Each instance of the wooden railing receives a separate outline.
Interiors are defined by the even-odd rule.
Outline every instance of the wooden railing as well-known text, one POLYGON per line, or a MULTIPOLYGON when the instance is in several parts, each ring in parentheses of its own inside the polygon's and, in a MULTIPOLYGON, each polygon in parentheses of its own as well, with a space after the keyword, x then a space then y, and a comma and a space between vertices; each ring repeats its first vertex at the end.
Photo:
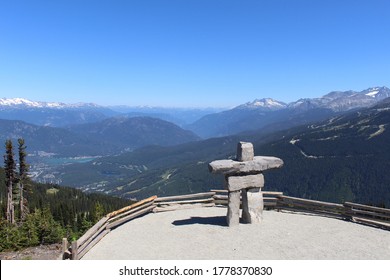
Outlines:
POLYGON ((277 207, 278 210, 285 210, 303 212, 318 214, 351 221, 384 229, 390 230, 390 209, 370 206, 348 202, 341 204, 298 198, 281 195, 278 196, 277 207))
MULTIPOLYGON (((281 192, 262 191, 262 195, 263 193, 264 207, 266 209, 273 209, 277 207, 277 205, 278 197, 284 194, 281 192)), ((227 205, 228 203, 228 191, 226 190, 211 190, 211 192, 215 192, 216 193, 213 197, 214 199, 214 203, 217 205, 227 205)))
POLYGON ((295 211, 308 212, 316 214, 319 214, 341 218, 347 218, 345 214, 345 207, 341 204, 332 203, 314 200, 305 199, 287 196, 282 195, 278 196, 277 207, 280 210, 286 210, 295 211))
POLYGON ((157 198, 154 202, 156 208, 152 211, 155 212, 172 211, 176 210, 193 208, 202 207, 211 207, 215 206, 214 198, 215 192, 211 191, 211 192, 192 194, 187 195, 175 196, 157 198))
MULTIPOLYGON (((156 205, 154 205, 154 201, 158 196, 153 196, 118 210, 110 213, 105 216, 100 220, 82 236, 78 240, 71 242, 71 247, 66 250, 63 254, 63 259, 66 259, 68 257, 73 260, 77 260, 80 259, 95 245, 107 234, 114 228, 130 220, 145 214, 149 212, 152 212, 156 205)), ((64 239, 63 244, 63 250, 68 247, 66 242, 64 239)))
MULTIPOLYGON (((63 240, 63 259, 69 258, 75 260, 80 259, 107 234, 113 229, 130 220, 151 212, 157 213, 160 212, 202 207, 226 206, 228 203, 228 192, 225 190, 212 190, 208 192, 185 195, 162 197, 153 196, 121 209, 108 214, 99 221, 82 236, 76 241, 72 242, 70 248, 69 247, 66 239, 63 240)), ((263 192, 264 209, 274 209, 278 211, 284 210, 309 213, 337 218, 390 230, 390 209, 370 206, 348 202, 341 204, 332 203, 286 196, 281 192, 268 192, 263 192)))
POLYGON ((366 224, 386 229, 390 230, 390 209, 370 206, 354 203, 346 202, 342 205, 345 207, 347 216, 351 217, 351 220, 358 223, 366 224))

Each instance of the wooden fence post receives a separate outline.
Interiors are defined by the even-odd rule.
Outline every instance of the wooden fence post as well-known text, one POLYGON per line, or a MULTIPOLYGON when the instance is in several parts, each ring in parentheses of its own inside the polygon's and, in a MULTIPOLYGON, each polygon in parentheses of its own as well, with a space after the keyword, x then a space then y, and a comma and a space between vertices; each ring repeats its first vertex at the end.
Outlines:
POLYGON ((345 210, 344 215, 344 217, 346 220, 353 221, 353 215, 352 208, 351 206, 344 203, 343 205, 345 210))
POLYGON ((71 246, 72 250, 72 260, 77 260, 78 258, 78 246, 77 241, 73 241, 71 246))
POLYGON ((65 254, 68 249, 68 243, 67 238, 63 238, 62 241, 62 259, 65 259, 65 254))

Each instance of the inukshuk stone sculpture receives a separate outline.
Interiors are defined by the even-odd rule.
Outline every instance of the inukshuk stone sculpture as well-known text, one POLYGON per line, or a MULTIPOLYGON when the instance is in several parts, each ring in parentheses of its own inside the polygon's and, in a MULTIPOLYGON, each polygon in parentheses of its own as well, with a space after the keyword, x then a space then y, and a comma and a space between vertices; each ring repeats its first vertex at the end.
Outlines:
POLYGON ((254 151, 252 143, 244 142, 239 142, 237 148, 237 155, 236 160, 220 160, 214 161, 209 164, 209 170, 213 173, 221 173, 225 175, 225 186, 228 191, 228 205, 227 222, 229 226, 239 225, 240 196, 242 196, 242 220, 246 223, 260 223, 262 219, 263 205, 263 198, 261 190, 264 185, 264 180, 263 171, 274 168, 278 168, 282 166, 283 162, 280 158, 260 156, 254 156, 254 151))

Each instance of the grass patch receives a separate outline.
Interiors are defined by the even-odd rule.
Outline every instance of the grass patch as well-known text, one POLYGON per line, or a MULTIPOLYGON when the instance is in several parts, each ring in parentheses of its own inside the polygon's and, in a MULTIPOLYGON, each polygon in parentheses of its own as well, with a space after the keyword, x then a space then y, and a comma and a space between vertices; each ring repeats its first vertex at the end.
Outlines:
POLYGON ((51 195, 53 195, 59 192, 59 189, 53 188, 48 189, 46 190, 46 194, 51 195))

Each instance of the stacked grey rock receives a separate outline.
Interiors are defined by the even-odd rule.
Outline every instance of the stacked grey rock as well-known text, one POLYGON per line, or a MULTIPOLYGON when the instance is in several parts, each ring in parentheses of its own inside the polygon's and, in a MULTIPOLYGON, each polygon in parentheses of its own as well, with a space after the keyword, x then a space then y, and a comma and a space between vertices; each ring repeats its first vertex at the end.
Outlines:
POLYGON ((242 220, 246 223, 260 223, 262 219, 263 203, 263 198, 261 190, 264 186, 264 180, 263 171, 274 168, 278 168, 283 165, 283 161, 275 157, 270 157, 254 156, 254 151, 252 143, 244 142, 239 142, 237 148, 237 155, 236 160, 220 160, 214 161, 209 164, 209 170, 213 173, 221 173, 225 175, 225 187, 228 191, 228 203, 227 222, 229 226, 234 226, 239 224, 240 196, 242 196, 242 220))

